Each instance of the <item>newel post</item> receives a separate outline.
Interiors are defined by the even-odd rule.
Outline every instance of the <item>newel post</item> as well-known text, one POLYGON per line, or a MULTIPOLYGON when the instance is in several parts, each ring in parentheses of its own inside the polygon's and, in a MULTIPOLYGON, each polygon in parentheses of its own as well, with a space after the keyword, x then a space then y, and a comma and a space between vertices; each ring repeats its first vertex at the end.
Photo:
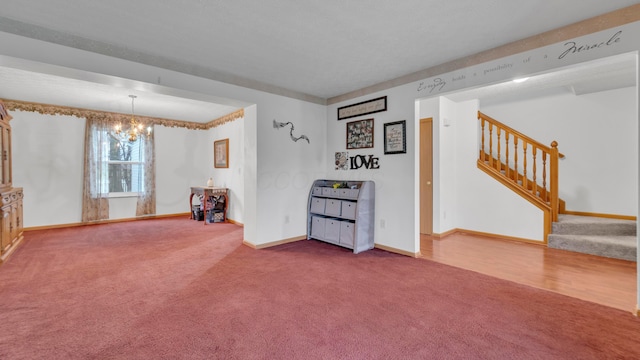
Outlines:
POLYGON ((559 153, 557 148, 558 144, 555 140, 551 143, 550 164, 550 177, 549 181, 550 191, 550 204, 552 211, 552 222, 558 222, 559 202, 559 168, 558 170, 559 162, 559 153))

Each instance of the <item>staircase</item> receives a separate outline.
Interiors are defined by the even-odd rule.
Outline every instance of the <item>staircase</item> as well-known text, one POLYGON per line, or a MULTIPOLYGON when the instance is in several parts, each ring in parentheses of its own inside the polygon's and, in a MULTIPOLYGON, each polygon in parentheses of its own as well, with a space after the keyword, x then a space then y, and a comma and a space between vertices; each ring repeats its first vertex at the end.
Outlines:
POLYGON ((637 261, 636 221, 596 217, 570 215, 565 213, 565 203, 559 198, 558 171, 559 160, 565 156, 558 152, 557 142, 553 141, 549 147, 513 129, 478 111, 480 148, 477 164, 478 168, 506 186, 543 211, 544 217, 544 236, 549 247, 632 261, 637 261))
POLYGON ((479 157, 477 163, 478 168, 506 186, 543 211, 544 217, 544 238, 551 232, 552 221, 556 221, 560 208, 560 200, 558 196, 558 165, 559 159, 564 157, 557 149, 558 143, 553 141, 549 147, 513 129, 478 111, 480 138, 479 157))
POLYGON ((636 221, 572 215, 560 214, 557 222, 552 223, 552 233, 548 235, 548 247, 625 260, 632 261, 637 261, 636 221))

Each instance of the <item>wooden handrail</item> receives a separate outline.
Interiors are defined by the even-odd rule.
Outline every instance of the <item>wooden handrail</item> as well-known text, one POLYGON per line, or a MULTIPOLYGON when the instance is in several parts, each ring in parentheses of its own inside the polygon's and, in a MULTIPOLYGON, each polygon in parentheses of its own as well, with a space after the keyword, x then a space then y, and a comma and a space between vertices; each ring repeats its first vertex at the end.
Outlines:
POLYGON ((558 173, 559 159, 565 156, 558 151, 558 144, 555 140, 548 146, 478 111, 478 118, 481 132, 478 167, 545 211, 545 239, 551 228, 551 222, 557 220, 560 209, 560 203, 558 187, 558 173))

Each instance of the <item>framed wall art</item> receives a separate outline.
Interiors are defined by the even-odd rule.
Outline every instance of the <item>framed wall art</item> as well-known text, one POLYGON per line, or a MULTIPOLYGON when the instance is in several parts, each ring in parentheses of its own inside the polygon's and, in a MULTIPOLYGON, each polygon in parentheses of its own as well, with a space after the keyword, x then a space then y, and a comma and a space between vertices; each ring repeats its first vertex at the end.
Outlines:
POLYGON ((406 120, 394 122, 384 124, 384 154, 395 154, 406 153, 406 120))
POLYGON ((346 148, 349 149, 370 148, 374 148, 374 119, 366 119, 362 120, 354 121, 346 123, 346 148))
POLYGON ((229 153, 229 138, 221 140, 214 141, 214 168, 228 168, 229 166, 228 151, 229 153))
POLYGON ((359 116, 364 115, 385 111, 387 110, 387 96, 381 97, 354 104, 338 108, 337 111, 338 120, 341 120, 359 116))

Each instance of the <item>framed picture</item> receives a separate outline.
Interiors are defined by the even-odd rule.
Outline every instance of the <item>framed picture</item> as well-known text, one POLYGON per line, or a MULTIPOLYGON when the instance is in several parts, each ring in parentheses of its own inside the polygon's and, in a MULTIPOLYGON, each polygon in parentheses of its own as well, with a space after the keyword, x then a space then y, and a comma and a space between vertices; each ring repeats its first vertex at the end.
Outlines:
POLYGON ((341 107, 337 109, 337 114, 338 120, 341 120, 354 117, 385 111, 387 110, 387 96, 377 98, 373 99, 350 105, 341 107))
POLYGON ((395 154, 406 153, 406 120, 394 122, 384 124, 384 154, 395 154))
POLYGON ((229 138, 221 140, 214 141, 214 168, 229 168, 228 150, 229 151, 229 138))
POLYGON ((366 119, 362 120, 354 121, 346 123, 346 148, 349 149, 370 148, 374 147, 374 119, 366 119))

